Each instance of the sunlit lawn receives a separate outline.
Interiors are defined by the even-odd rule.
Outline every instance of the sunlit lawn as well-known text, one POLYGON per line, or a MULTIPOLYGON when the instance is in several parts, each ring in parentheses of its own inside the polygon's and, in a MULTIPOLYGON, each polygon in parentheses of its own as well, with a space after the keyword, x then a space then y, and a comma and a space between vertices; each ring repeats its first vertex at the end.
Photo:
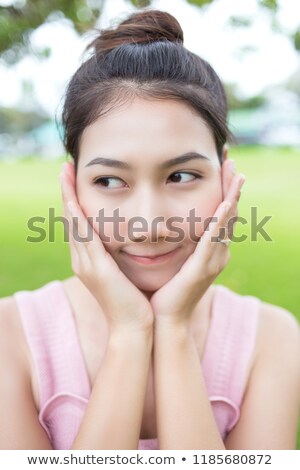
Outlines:
MULTIPOLYGON (((216 283, 221 283, 242 294, 256 296, 267 302, 281 306, 289 310, 300 320, 300 290, 299 286, 300 272, 300 210, 300 152, 291 149, 240 148, 231 150, 231 155, 235 159, 238 170, 246 175, 246 182, 243 188, 239 208, 239 215, 247 221, 246 225, 236 224, 235 236, 248 235, 244 242, 233 242, 231 246, 231 260, 225 271, 218 278, 216 283), (263 227, 272 241, 267 241, 258 233, 256 241, 251 240, 250 233, 254 226, 253 216, 251 221, 251 209, 257 211, 257 224, 266 216, 272 217, 263 227)), ((63 240, 63 228, 61 222, 56 222, 55 241, 48 241, 48 216, 49 208, 54 208, 56 217, 61 215, 61 205, 60 186, 57 178, 63 160, 52 162, 32 158, 16 163, 0 162, 0 218, 1 222, 0 239, 0 297, 7 296, 18 290, 34 289, 54 279, 63 279, 71 275, 69 248, 63 240), (36 223, 47 231, 45 241, 38 243, 25 241, 28 236, 36 237, 39 235, 30 231, 27 226, 27 221, 34 216, 46 217, 45 223, 36 223)), ((300 449, 300 432, 298 447, 300 449)))

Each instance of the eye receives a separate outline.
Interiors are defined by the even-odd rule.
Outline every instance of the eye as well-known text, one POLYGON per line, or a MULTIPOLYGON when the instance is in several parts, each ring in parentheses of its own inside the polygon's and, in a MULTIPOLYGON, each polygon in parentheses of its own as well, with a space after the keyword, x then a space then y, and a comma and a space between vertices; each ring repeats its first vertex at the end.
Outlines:
MULTIPOLYGON (((120 178, 114 177, 108 177, 104 176, 106 177, 100 177, 95 179, 93 183, 98 186, 102 187, 106 189, 119 189, 125 187, 126 183, 122 180, 120 178)), ((188 183, 202 178, 202 176, 198 174, 186 172, 177 172, 172 174, 169 178, 172 178, 175 183, 181 182, 188 183), (182 182, 182 176, 180 175, 184 175, 183 180, 182 182)))
POLYGON ((177 172, 175 173, 174 173, 169 177, 174 179, 176 180, 172 182, 178 183, 176 182, 182 182, 182 181, 179 181, 180 177, 182 180, 182 177, 178 175, 183 175, 187 177, 188 178, 183 178, 183 183, 184 182, 187 183, 193 181, 194 181, 197 179, 201 179, 202 177, 201 175, 193 173, 183 172, 177 172), (192 175, 193 179, 189 179, 192 175))
POLYGON ((118 189, 122 187, 122 181, 120 178, 114 177, 100 177, 95 180, 94 183, 96 185, 102 186, 109 189, 118 189), (112 180, 113 184, 109 185, 110 180, 111 182, 112 180))

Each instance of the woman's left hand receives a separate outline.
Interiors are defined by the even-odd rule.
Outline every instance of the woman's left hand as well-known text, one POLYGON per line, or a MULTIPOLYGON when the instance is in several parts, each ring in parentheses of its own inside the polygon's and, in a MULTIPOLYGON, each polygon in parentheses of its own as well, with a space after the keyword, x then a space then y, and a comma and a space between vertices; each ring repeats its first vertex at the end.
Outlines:
POLYGON ((208 288, 225 267, 230 259, 229 248, 226 244, 216 241, 219 236, 222 239, 232 238, 233 226, 237 216, 237 207, 240 196, 240 190, 245 180, 244 174, 234 174, 230 167, 230 161, 226 160, 222 166, 222 176, 223 200, 215 212, 213 218, 197 243, 195 250, 189 257, 175 276, 152 295, 150 302, 154 313, 154 317, 155 321, 166 321, 170 324, 188 326, 193 310, 208 288))

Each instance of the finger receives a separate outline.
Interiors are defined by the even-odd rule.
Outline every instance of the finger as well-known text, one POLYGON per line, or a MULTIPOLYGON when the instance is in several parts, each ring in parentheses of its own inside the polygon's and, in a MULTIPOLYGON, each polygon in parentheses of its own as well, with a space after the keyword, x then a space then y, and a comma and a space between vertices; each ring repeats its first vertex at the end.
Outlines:
POLYGON ((74 232, 72 218, 70 213, 68 209, 66 209, 65 217, 66 219, 68 234, 69 248, 70 248, 72 264, 73 269, 74 271, 74 267, 79 265, 80 254, 78 251, 77 246, 74 241, 73 234, 74 232))
MULTIPOLYGON (((68 210, 67 205, 68 202, 73 200, 74 198, 72 187, 70 187, 70 182, 69 182, 67 174, 64 172, 59 175, 60 184, 61 184, 62 201, 63 205, 62 209, 65 216, 69 215, 70 217, 70 214, 68 210)), ((78 198, 74 199, 77 200, 77 199, 78 198)))
POLYGON ((75 191, 75 172, 74 165, 70 164, 61 175, 64 182, 65 202, 66 210, 68 211, 72 230, 72 237, 77 251, 84 261, 87 255, 93 263, 101 256, 102 260, 106 258, 107 252, 99 236, 93 228, 92 221, 87 218, 83 212, 77 198, 75 191))
POLYGON ((73 186, 75 190, 76 184, 76 179, 75 166, 74 162, 66 162, 64 165, 64 171, 69 175, 73 185, 73 186))
POLYGON ((68 209, 66 204, 65 185, 64 178, 60 174, 61 190, 62 194, 63 212, 63 220, 65 233, 67 236, 67 241, 69 242, 69 246, 71 254, 72 267, 74 268, 75 265, 78 264, 79 258, 79 254, 73 240, 73 231, 72 220, 71 215, 68 209))
POLYGON ((67 207, 66 209, 67 197, 65 187, 65 181, 64 174, 62 173, 60 173, 59 178, 61 191, 62 201, 62 210, 64 221, 65 228, 67 228, 69 227, 66 227, 65 220, 67 223, 67 207))
POLYGON ((88 244, 94 237, 92 224, 88 223, 91 221, 86 218, 81 209, 79 205, 73 201, 67 201, 67 209, 71 217, 74 230, 74 234, 73 235, 75 242, 79 242, 81 244, 88 244))
POLYGON ((240 189, 244 183, 245 179, 244 175, 241 174, 237 175, 233 175, 228 192, 223 202, 219 206, 214 214, 205 230, 204 234, 201 239, 202 245, 205 243, 209 244, 210 242, 217 241, 218 238, 224 239, 228 238, 228 225, 229 221, 232 217, 236 215, 236 208, 240 193, 240 189))
POLYGON ((199 245, 199 252, 200 250, 203 257, 203 252, 207 252, 208 256, 210 256, 212 251, 215 249, 215 245, 219 237, 221 239, 227 238, 227 228, 228 218, 231 208, 231 203, 228 201, 223 201, 218 207, 213 216, 201 239, 201 243, 197 245, 197 249, 199 245))
MULTIPOLYGON (((76 181, 75 168, 73 163, 68 162, 64 164, 64 169, 63 176, 65 183, 65 196, 66 206, 70 203, 72 207, 75 206, 76 212, 77 210, 80 216, 81 223, 79 225, 79 220, 76 216, 73 220, 73 226, 78 233, 79 238, 83 238, 82 243, 86 242, 88 238, 92 236, 92 233, 90 229, 91 221, 85 215, 79 203, 76 192, 76 181)), ((70 207, 69 210, 70 213, 70 207)))
POLYGON ((233 160, 228 160, 226 159, 223 164, 222 167, 222 182, 223 200, 224 200, 229 190, 233 176, 234 176, 236 171, 235 168, 235 164, 233 160))
POLYGON ((227 237, 232 239, 233 235, 234 227, 238 219, 238 211, 237 207, 241 194, 241 189, 245 182, 245 177, 243 174, 235 175, 235 176, 230 187, 227 195, 225 199, 229 201, 232 205, 228 219, 227 230, 227 237))
POLYGON ((60 180, 62 180, 63 178, 64 184, 64 200, 66 204, 70 201, 74 201, 77 205, 79 203, 78 202, 75 185, 75 176, 74 171, 72 171, 71 167, 68 163, 64 163, 62 171, 60 175, 60 180))
MULTIPOLYGON (((88 236, 87 229, 88 229, 87 224, 78 224, 78 214, 77 212, 81 211, 75 190, 74 185, 74 180, 68 170, 67 165, 69 164, 65 164, 63 172, 60 174, 60 178, 62 186, 64 206, 65 211, 69 221, 70 221, 73 228, 77 228, 78 236, 84 238, 88 236), (72 215, 75 214, 75 217, 72 215)), ((75 231, 73 231, 74 236, 75 231)))
POLYGON ((225 200, 218 208, 214 215, 216 218, 216 222, 212 224, 209 228, 208 239, 208 243, 212 246, 214 246, 216 242, 220 239, 228 239, 228 222, 230 213, 232 209, 231 203, 225 200))
MULTIPOLYGON (((78 216, 77 212, 82 212, 79 204, 75 190, 74 181, 74 177, 70 172, 67 166, 69 164, 65 164, 63 171, 60 175, 60 178, 62 186, 63 199, 64 205, 64 209, 73 228, 77 228, 78 234, 80 237, 85 238, 88 236, 88 228, 87 223, 81 223, 79 226, 77 217, 73 218, 73 213, 75 209, 76 216, 78 216), (76 208, 72 211, 69 206, 71 203, 71 208, 74 207, 76 208)), ((73 235, 75 232, 73 229, 73 235)))
POLYGON ((67 207, 71 215, 72 223, 74 232, 73 235, 75 246, 82 257, 88 256, 92 264, 97 264, 97 262, 101 262, 103 264, 107 257, 108 252, 106 250, 99 236, 94 229, 91 218, 85 216, 80 206, 72 201, 68 201, 67 207))
POLYGON ((233 177, 229 188, 224 200, 230 202, 232 207, 231 211, 231 215, 234 215, 236 212, 238 202, 240 198, 241 193, 241 189, 245 182, 245 175, 241 174, 238 174, 233 177))
POLYGON ((186 263, 191 273, 191 277, 194 278, 198 276, 202 276, 210 270, 211 272, 218 271, 222 266, 226 264, 229 253, 229 251, 224 243, 222 249, 217 247, 222 244, 217 241, 220 234, 226 225, 228 216, 231 206, 231 204, 227 201, 223 202, 218 207, 213 216, 208 226, 205 230, 199 242, 197 243, 196 248, 193 254, 186 263))

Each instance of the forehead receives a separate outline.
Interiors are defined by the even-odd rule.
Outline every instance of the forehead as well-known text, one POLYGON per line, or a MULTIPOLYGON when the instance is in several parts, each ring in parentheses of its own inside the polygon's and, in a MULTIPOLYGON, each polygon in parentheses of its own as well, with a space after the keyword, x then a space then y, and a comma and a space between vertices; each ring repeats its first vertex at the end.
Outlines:
POLYGON ((214 160, 218 158, 214 139, 211 131, 202 117, 188 104, 174 100, 154 100, 134 99, 134 100, 110 111, 106 116, 101 117, 85 129, 81 138, 79 150, 79 165, 84 166, 92 159, 101 154, 127 161, 133 165, 138 161, 150 160, 153 165, 157 164, 166 159, 191 151, 196 151, 205 155, 214 160))

